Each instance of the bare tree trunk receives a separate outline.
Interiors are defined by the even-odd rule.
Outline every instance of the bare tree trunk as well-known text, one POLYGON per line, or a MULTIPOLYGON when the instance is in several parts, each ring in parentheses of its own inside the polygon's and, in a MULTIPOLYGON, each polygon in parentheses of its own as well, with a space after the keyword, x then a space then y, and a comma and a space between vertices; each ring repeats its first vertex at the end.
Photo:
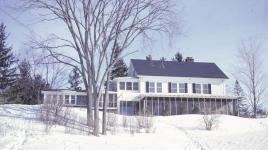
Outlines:
POLYGON ((89 127, 92 126, 93 119, 92 104, 93 99, 92 96, 92 88, 89 87, 85 89, 87 89, 87 124, 89 127))
POLYGON ((257 102, 256 98, 255 89, 253 91, 253 97, 254 105, 253 103, 254 116, 252 117, 257 118, 257 102))
MULTIPOLYGON (((100 97, 95 94, 93 94, 95 104, 94 102, 94 128, 93 133, 95 136, 99 136, 99 102, 98 97, 100 97)), ((100 92, 99 94, 101 94, 100 92)))
POLYGON ((105 94, 103 100, 103 109, 102 124, 102 134, 105 135, 106 135, 107 127, 107 112, 108 96, 109 85, 110 79, 110 73, 107 74, 107 78, 106 82, 107 81, 106 85, 105 94))

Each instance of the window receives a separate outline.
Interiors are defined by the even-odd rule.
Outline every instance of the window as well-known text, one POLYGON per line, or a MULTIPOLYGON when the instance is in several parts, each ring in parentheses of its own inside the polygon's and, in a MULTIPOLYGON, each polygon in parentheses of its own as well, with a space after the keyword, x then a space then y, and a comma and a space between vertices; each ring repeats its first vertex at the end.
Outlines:
POLYGON ((155 83, 153 82, 149 82, 149 91, 150 93, 154 93, 155 91, 155 83))
POLYGON ((65 104, 69 104, 69 95, 65 95, 65 104))
POLYGON ((79 106, 83 105, 81 106, 86 106, 87 102, 86 99, 87 101, 86 97, 87 99, 86 95, 77 95, 77 105, 81 105, 79 106))
POLYGON ((120 90, 125 90, 125 82, 120 82, 120 90))
POLYGON ((139 86, 138 82, 133 82, 133 90, 138 91, 139 90, 139 86))
POLYGON ((75 95, 71 95, 71 104, 75 104, 75 95))
POLYGON ((109 91, 112 91, 116 92, 117 90, 117 84, 114 82, 109 82, 109 91))
POLYGON ((58 105, 59 104, 63 104, 63 95, 59 95, 58 105))
POLYGON ((200 94, 201 92, 201 84, 195 84, 195 92, 200 94))
POLYGON ((171 93, 177 93, 177 83, 171 83, 171 93))
POLYGON ((126 82, 127 90, 132 90, 132 82, 126 82))
POLYGON ((187 93, 187 83, 180 83, 179 86, 179 93, 187 93))
POLYGON ((211 84, 203 84, 203 94, 211 94, 211 93, 210 90, 211 92, 210 85, 211 84))
POLYGON ((157 93, 162 93, 162 83, 161 82, 157 82, 157 93))

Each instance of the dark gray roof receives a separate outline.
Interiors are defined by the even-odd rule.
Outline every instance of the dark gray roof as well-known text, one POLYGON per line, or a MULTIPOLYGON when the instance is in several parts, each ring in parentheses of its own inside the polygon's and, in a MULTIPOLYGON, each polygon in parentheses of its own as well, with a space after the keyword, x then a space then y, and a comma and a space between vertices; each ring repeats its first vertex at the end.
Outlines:
POLYGON ((154 60, 148 61, 150 60, 131 59, 131 64, 132 62, 135 72, 136 70, 137 75, 154 76, 159 76, 180 77, 190 77, 211 78, 219 78, 228 79, 228 78, 224 73, 215 63, 199 62, 187 62, 167 61, 154 60))

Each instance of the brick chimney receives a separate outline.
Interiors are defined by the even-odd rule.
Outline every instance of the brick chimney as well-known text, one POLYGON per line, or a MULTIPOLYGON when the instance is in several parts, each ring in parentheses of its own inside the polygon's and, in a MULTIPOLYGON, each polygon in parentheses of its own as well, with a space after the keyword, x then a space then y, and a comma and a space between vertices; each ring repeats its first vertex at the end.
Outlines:
POLYGON ((153 56, 149 55, 147 56, 146 57, 147 62, 148 61, 152 61, 152 57, 153 56))

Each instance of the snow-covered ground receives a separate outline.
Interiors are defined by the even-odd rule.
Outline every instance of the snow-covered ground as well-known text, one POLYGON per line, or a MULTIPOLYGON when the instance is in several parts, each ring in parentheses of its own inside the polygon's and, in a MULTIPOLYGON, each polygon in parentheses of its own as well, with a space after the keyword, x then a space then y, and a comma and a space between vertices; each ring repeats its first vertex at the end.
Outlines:
MULTIPOLYGON (((49 133, 45 133, 45 125, 38 120, 37 114, 39 106, 13 105, 0 105, 0 150, 88 150, 92 149, 113 150, 148 150, 206 150, 268 150, 268 119, 248 119, 231 116, 220 115, 218 119, 218 127, 211 131, 205 131, 202 122, 202 115, 184 115, 164 117, 153 117, 154 125, 151 133, 139 133, 131 134, 126 128, 118 127, 116 135, 110 133, 106 136, 94 137, 78 131, 76 132, 66 133, 66 128, 62 126, 53 126, 49 133)), ((73 111, 80 116, 85 117, 86 111, 80 108, 72 108, 73 111)), ((122 116, 118 115, 119 125, 120 126, 122 125, 122 116)))

